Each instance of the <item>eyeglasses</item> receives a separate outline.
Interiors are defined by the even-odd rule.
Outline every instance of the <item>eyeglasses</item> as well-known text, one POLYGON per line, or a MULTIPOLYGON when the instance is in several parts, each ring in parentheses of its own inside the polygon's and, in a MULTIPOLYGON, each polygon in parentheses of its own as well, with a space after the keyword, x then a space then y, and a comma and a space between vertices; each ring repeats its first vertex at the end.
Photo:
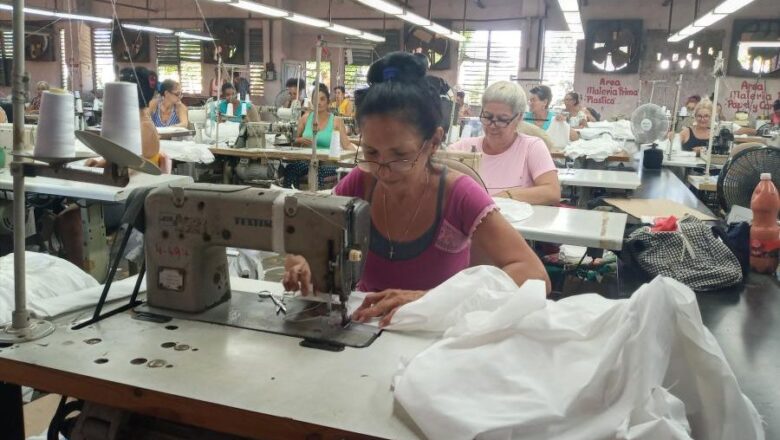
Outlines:
POLYGON ((386 162, 382 162, 360 159, 355 158, 355 162, 358 168, 366 172, 373 174, 378 174, 383 167, 385 167, 392 172, 403 173, 407 172, 414 168, 420 156, 427 146, 427 142, 422 145, 422 146, 413 160, 405 159, 395 160, 386 162))
POLYGON ((508 126, 514 119, 516 119, 519 113, 514 114, 510 119, 502 118, 498 118, 493 115, 486 113, 482 112, 480 115, 480 119, 483 125, 487 127, 493 125, 498 128, 504 128, 508 126))

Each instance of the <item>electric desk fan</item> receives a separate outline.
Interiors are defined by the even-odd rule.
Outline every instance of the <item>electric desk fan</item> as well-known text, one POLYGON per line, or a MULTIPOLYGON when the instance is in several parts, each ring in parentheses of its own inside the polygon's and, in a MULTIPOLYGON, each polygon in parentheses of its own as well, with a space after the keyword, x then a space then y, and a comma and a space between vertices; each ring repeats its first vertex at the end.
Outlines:
POLYGON ((663 161, 663 151, 657 148, 657 141, 663 138, 669 130, 669 123, 662 109, 657 105, 649 103, 640 106, 632 112, 631 121, 631 129, 638 146, 651 144, 651 148, 644 151, 643 164, 645 168, 654 169, 660 169, 663 161))

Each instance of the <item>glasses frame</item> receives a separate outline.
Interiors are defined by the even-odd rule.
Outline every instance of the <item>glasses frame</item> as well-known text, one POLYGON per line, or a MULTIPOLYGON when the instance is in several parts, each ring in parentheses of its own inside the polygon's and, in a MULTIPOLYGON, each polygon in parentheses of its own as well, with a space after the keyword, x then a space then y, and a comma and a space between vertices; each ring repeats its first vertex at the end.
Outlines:
POLYGON ((407 159, 402 159, 385 162, 380 162, 368 160, 361 160, 359 157, 362 145, 362 135, 358 144, 358 146, 354 162, 355 166, 366 172, 373 174, 379 174, 382 168, 387 168, 389 171, 399 173, 405 173, 411 171, 416 165, 422 153, 426 148, 428 144, 428 140, 425 140, 417 154, 413 160, 407 159), (397 170, 392 168, 392 164, 398 164, 401 163, 412 163, 406 170, 397 170), (361 168, 361 164, 374 164, 379 167, 375 171, 371 171, 361 168))
POLYGON ((519 115, 519 113, 515 113, 509 120, 505 121, 501 121, 494 116, 493 118, 488 118, 484 116, 484 111, 482 111, 479 117, 481 122, 485 127, 489 127, 492 125, 498 128, 505 128, 509 126, 519 115))

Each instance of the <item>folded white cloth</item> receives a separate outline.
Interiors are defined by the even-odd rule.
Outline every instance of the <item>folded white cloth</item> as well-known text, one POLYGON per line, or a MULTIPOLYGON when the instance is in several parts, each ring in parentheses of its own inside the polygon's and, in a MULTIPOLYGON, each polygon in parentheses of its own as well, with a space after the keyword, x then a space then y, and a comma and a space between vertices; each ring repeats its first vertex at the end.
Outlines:
POLYGON ((529 218, 533 215, 533 207, 528 203, 517 200, 510 199, 502 197, 494 197, 493 200, 499 208, 502 214, 510 223, 523 221, 529 218))
POLYGON ((214 162, 215 158, 213 154, 210 150, 208 144, 199 144, 192 141, 184 141, 162 140, 160 142, 161 149, 169 158, 182 162, 189 162, 207 164, 214 162))

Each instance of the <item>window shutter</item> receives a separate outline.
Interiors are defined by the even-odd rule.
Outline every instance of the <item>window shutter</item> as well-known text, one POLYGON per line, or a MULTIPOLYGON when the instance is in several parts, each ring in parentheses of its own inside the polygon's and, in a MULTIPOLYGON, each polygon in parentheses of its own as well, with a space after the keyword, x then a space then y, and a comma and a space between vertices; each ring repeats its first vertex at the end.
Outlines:
POLYGON ((263 29, 249 29, 249 59, 250 63, 249 68, 249 72, 250 92, 251 96, 264 96, 265 67, 264 63, 263 42, 263 29))
POLYGON ((543 83, 551 87, 554 101, 561 101, 566 93, 573 89, 573 85, 575 69, 577 40, 572 32, 566 31, 546 31, 544 43, 543 74, 543 83))
POLYGON ((61 87, 66 90, 70 89, 68 87, 70 80, 70 72, 66 50, 65 29, 60 28, 59 31, 60 57, 61 71, 61 87))
POLYGON ((93 70, 95 89, 104 89, 104 84, 115 80, 114 61, 111 44, 112 30, 108 28, 92 28, 92 42, 93 70))
POLYGON ((203 90, 202 81, 202 46, 200 40, 194 39, 179 38, 180 73, 182 92, 192 94, 201 94, 203 90))
POLYGON ((11 86, 11 78, 13 54, 13 31, 2 31, 2 47, 0 47, 0 56, 2 56, 2 67, 0 70, 0 84, 7 86, 11 86))
POLYGON ((344 86, 347 94, 354 97, 354 94, 356 90, 368 87, 367 78, 367 74, 370 66, 362 65, 353 65, 345 65, 344 86))
POLYGON ((458 83, 466 94, 466 102, 470 104, 480 104, 484 90, 491 84, 500 80, 512 81, 516 79, 519 69, 521 31, 468 31, 464 33, 466 41, 462 43, 462 49, 458 83))

